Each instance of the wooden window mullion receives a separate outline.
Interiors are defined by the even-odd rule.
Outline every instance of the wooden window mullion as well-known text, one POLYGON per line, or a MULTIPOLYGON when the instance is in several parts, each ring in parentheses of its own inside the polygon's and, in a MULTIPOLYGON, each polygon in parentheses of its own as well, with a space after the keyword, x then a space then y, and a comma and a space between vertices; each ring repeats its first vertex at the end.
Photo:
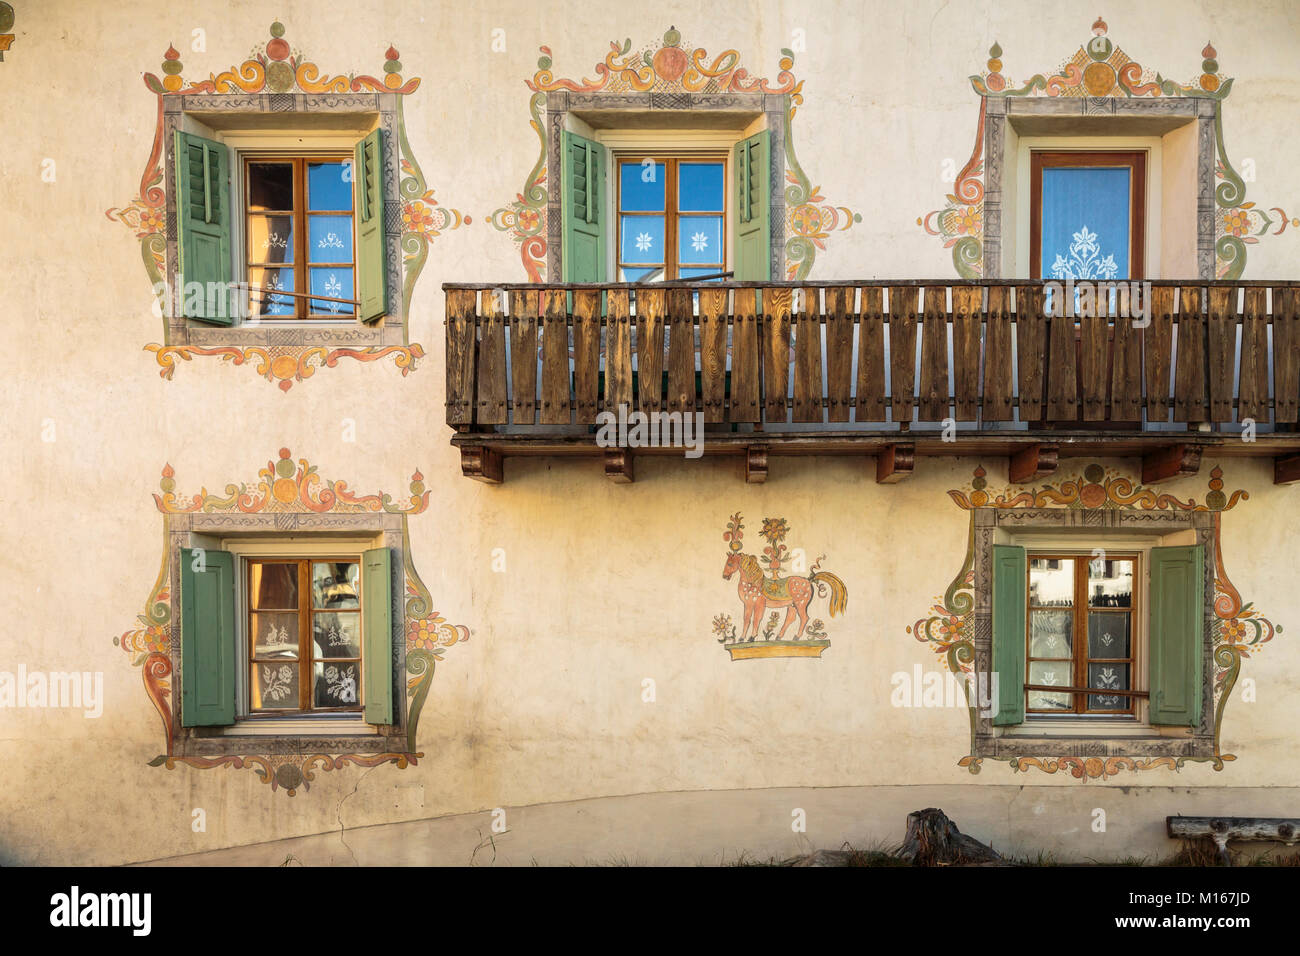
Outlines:
POLYGON ((299 603, 299 667, 300 711, 310 710, 310 676, 312 672, 311 649, 311 595, 309 589, 309 562, 301 559, 297 564, 299 603))
MULTIPOLYGON (((293 160, 294 202, 295 270, 295 292, 302 293, 310 292, 306 285, 308 273, 305 260, 308 244, 306 234, 306 188, 305 161, 299 158, 293 160)), ((302 298, 294 298, 296 318, 302 319, 308 316, 310 300, 302 298)))

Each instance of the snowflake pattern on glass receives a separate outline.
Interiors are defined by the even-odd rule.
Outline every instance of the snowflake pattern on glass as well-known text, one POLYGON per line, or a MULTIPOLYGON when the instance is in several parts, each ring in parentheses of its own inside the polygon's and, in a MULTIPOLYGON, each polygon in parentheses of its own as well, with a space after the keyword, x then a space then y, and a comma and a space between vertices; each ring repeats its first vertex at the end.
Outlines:
POLYGON ((708 238, 706 234, 702 232, 696 232, 692 237, 692 243, 693 249, 697 252, 702 251, 708 247, 708 238))
POLYGON ((1052 276, 1057 279, 1089 280, 1094 279, 1114 279, 1120 270, 1112 254, 1107 254, 1103 260, 1100 256, 1101 250, 1097 234, 1090 231, 1085 223, 1079 231, 1072 234, 1073 241, 1068 248, 1068 259, 1058 253, 1052 267, 1052 276))
POLYGON ((650 249, 653 242, 651 235, 645 232, 637 234, 635 243, 639 251, 644 252, 650 249))

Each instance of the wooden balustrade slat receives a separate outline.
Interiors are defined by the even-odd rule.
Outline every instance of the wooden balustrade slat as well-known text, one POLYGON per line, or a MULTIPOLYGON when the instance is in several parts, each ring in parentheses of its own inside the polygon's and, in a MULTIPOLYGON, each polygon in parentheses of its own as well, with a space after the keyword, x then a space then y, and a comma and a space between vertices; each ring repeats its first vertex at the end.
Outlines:
POLYGON ((574 292, 573 370, 575 413, 575 421, 582 424, 595 424, 598 409, 600 349, 601 295, 598 290, 579 290, 574 292))
POLYGON ((518 425, 535 425, 537 408, 538 322, 539 310, 539 293, 534 290, 516 290, 511 292, 510 315, 512 410, 512 422, 518 425))
POLYGON ((822 423, 823 419, 822 350, 821 334, 822 322, 822 310, 820 302, 820 290, 816 288, 802 289, 802 308, 795 317, 795 356, 793 421, 822 423))
POLYGON ((758 291, 754 289, 737 289, 734 294, 734 320, 732 334, 732 388, 728 421, 742 423, 758 423, 761 418, 759 385, 758 306, 758 291))
POLYGON ((1239 419, 1251 418, 1258 423, 1269 419, 1269 370, 1268 366, 1270 318, 1267 307, 1267 290, 1260 288, 1249 288, 1245 290, 1244 313, 1242 324, 1239 378, 1239 419))
POLYGON ((1091 307, 1085 307, 1080 317, 1079 371, 1082 417, 1083 421, 1104 421, 1108 415, 1110 343, 1109 295, 1102 293, 1097 295, 1091 307))
POLYGON ((1074 297, 1058 291, 1059 302, 1052 301, 1048 321, 1047 403, 1046 416, 1049 422, 1072 422, 1078 420, 1079 396, 1077 376, 1078 346, 1076 339, 1074 297))
POLYGON ((784 423, 787 418, 787 398, 790 380, 790 339, 792 290, 788 288, 770 288, 762 290, 763 324, 763 379, 764 421, 770 423, 784 423))
POLYGON ((469 425, 473 422, 475 409, 473 404, 476 343, 475 293, 471 290, 449 290, 446 295, 447 333, 446 380, 447 422, 451 425, 469 425))
POLYGON ((1233 381, 1236 354, 1237 294, 1235 289, 1215 285, 1209 289, 1207 332, 1207 362, 1209 381, 1210 420, 1214 422, 1230 422, 1233 417, 1233 381))
POLYGON ((858 370, 856 382, 856 401, 855 422, 882 422, 886 421, 883 290, 879 287, 865 287, 860 290, 858 337, 858 370))
POLYGON ((1141 420, 1142 373, 1141 330, 1134 325, 1135 318, 1120 315, 1114 319, 1110 409, 1110 416, 1114 421, 1133 422, 1141 420))
POLYGON ((924 319, 921 330, 921 378, 919 398, 919 421, 941 421, 949 416, 948 351, 948 337, 949 319, 946 286, 930 286, 925 288, 923 295, 924 319))
POLYGON ((667 405, 669 412, 693 413, 696 407, 695 352, 695 339, 692 290, 688 288, 668 289, 669 360, 667 405))
POLYGON ((569 345, 567 303, 568 293, 562 290, 545 290, 541 295, 543 315, 542 334, 542 392, 540 418, 541 424, 570 424, 570 405, 569 345))
POLYGON ((1201 310, 1201 288, 1188 286, 1180 289, 1177 354, 1175 365, 1175 387, 1174 422, 1200 423, 1208 420, 1208 400, 1206 392, 1206 326, 1201 310))
POLYGON ((637 292, 636 304, 637 320, 637 388, 639 409, 647 415, 663 409, 666 309, 666 289, 642 289, 637 292))
POLYGON ((701 394, 702 409, 705 423, 720 423, 726 421, 725 401, 726 397, 727 369, 728 290, 706 287, 699 291, 701 394))
POLYGON ((984 348, 984 388, 982 418, 987 422, 1009 422, 1013 420, 1013 378, 1011 309, 1009 289, 1000 286, 988 287, 988 301, 984 348))
POLYGON ((829 288, 826 290, 824 308, 826 319, 827 378, 828 422, 850 422, 852 406, 852 396, 853 322, 855 291, 851 286, 829 288))
POLYGON ((1022 286, 1016 288, 1016 355, 1018 375, 1019 416, 1022 422, 1036 422, 1042 419, 1046 362, 1047 326, 1043 310, 1043 291, 1041 286, 1022 286))
POLYGON ((896 286, 890 288, 889 307, 890 394, 893 422, 911 423, 915 401, 915 379, 917 328, 917 303, 918 291, 916 287, 896 286))
POLYGON ((1148 421, 1167 422, 1172 343, 1174 288, 1169 287, 1154 287, 1152 293, 1151 323, 1142 332, 1147 414, 1148 421))
POLYGON ((954 396, 954 418, 958 421, 976 421, 979 416, 979 400, 981 341, 981 329, 984 306, 984 288, 976 286, 953 288, 952 320, 954 396))
POLYGON ((605 408, 618 416, 620 407, 625 405, 628 412, 632 410, 634 398, 632 372, 632 328, 630 315, 629 292, 625 289, 611 289, 607 296, 606 362, 605 408))
POLYGON ((482 424, 504 424, 508 421, 506 379, 504 310, 497 293, 491 290, 481 290, 479 297, 479 321, 480 331, 479 354, 475 378, 477 397, 477 423, 482 424))
POLYGON ((1274 420, 1279 423, 1295 423, 1300 406, 1300 313, 1300 299, 1295 288, 1273 287, 1272 292, 1272 302, 1274 362, 1274 420))

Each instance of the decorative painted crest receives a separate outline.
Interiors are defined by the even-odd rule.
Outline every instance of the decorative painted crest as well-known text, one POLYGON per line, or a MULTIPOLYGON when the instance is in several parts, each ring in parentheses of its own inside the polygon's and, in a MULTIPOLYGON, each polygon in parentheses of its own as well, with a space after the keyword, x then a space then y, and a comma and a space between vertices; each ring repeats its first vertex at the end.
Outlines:
POLYGON ((1289 225, 1300 228, 1300 217, 1292 218, 1280 207, 1262 208, 1245 200, 1246 183, 1227 158, 1222 129, 1221 103, 1230 93, 1234 81, 1221 72, 1215 48, 1209 43, 1202 51, 1202 72, 1195 80, 1181 85, 1143 67, 1107 37, 1108 26, 1100 17, 1092 26, 1092 36, 1054 74, 1037 73, 1017 88, 1003 73, 1002 49, 996 41, 990 49, 986 72, 969 77, 973 88, 981 98, 975 146, 967 163, 956 176, 953 192, 947 196, 945 206, 916 219, 927 233, 943 238, 945 249, 951 249, 955 269, 962 278, 979 279, 983 270, 983 160, 986 99, 995 97, 1112 98, 1190 97, 1214 100, 1216 164, 1215 272, 1219 279, 1238 279, 1245 271, 1247 245, 1258 243, 1261 235, 1280 235, 1289 225))
MULTIPOLYGON (((1243 661, 1259 653, 1283 628, 1266 619, 1250 602, 1244 602, 1225 571, 1221 543, 1221 515, 1250 497, 1244 489, 1225 494, 1222 468, 1213 467, 1204 504, 1134 484, 1129 478, 1095 463, 1086 466, 1080 476, 1032 490, 1010 488, 999 493, 989 492, 984 467, 976 467, 969 490, 953 489, 947 493, 963 511, 987 506, 1002 509, 1059 507, 1091 510, 1193 511, 1214 513, 1212 530, 1215 561, 1213 651, 1214 756, 1151 757, 1062 755, 1053 757, 1021 756, 988 758, 978 755, 976 745, 976 706, 967 696, 971 725, 970 752, 957 763, 977 774, 984 759, 1006 760, 1014 771, 1040 770, 1053 774, 1065 770, 1078 780, 1104 779, 1125 770, 1180 769, 1188 762, 1208 762, 1217 771, 1236 757, 1219 749, 1223 712, 1241 671, 1243 661)), ((971 675, 974 667, 974 517, 972 513, 966 559, 960 571, 924 617, 907 628, 907 632, 942 658, 955 676, 971 675)), ((959 686, 969 687, 964 678, 959 686)))
POLYGON ((4 62, 4 55, 10 48, 15 38, 15 34, 11 33, 15 20, 15 13, 12 5, 6 2, 0 2, 0 62, 4 62))
POLYGON ((734 660, 786 657, 819 657, 830 644, 821 619, 809 619, 809 605, 815 598, 829 596, 829 615, 833 617, 845 612, 848 597, 847 588, 838 576, 819 569, 824 556, 819 557, 808 574, 782 576, 781 571, 788 563, 798 569, 795 555, 784 543, 789 534, 789 526, 784 518, 764 518, 760 534, 767 542, 761 557, 743 553, 743 523, 741 513, 730 517, 723 539, 729 544, 722 576, 726 581, 739 574, 737 593, 743 608, 743 621, 739 636, 729 614, 721 613, 713 618, 713 631, 734 660), (798 624, 791 638, 786 640, 786 632, 797 619, 798 624), (779 611, 786 608, 785 619, 778 630, 779 611), (767 609, 773 609, 765 624, 762 617, 767 609), (755 644, 761 628, 763 641, 755 644))
POLYGON ((730 49, 711 58, 704 48, 684 46, 680 32, 671 27, 659 42, 634 50, 630 39, 612 42, 603 62, 595 65, 596 79, 556 78, 552 71, 552 50, 543 45, 533 78, 524 82, 533 93, 529 105, 532 127, 540 142, 539 158, 514 201, 495 210, 489 218, 494 227, 509 234, 517 246, 529 281, 540 282, 546 278, 548 177, 548 136, 542 117, 548 92, 603 93, 647 92, 685 94, 762 93, 787 96, 785 129, 787 241, 786 245, 787 279, 804 279, 812 269, 818 250, 825 250, 830 233, 846 230, 863 218, 848 207, 828 204, 798 162, 789 129, 802 98, 803 81, 793 77, 794 52, 783 48, 776 83, 752 75, 740 65, 740 53, 730 49))
POLYGON ((171 380, 178 362, 198 357, 219 357, 233 365, 251 364, 263 378, 287 392, 293 384, 311 377, 317 368, 334 368, 342 358, 368 363, 391 357, 404 376, 416 368, 425 351, 406 337, 402 345, 333 349, 296 346, 249 347, 206 347, 172 344, 165 312, 166 200, 163 183, 163 96, 244 93, 301 94, 320 97, 349 92, 389 92, 398 94, 397 119, 401 175, 399 185, 403 227, 401 245, 404 255, 403 310, 408 316, 412 292, 427 259, 431 241, 443 233, 473 222, 458 210, 438 205, 408 144, 401 97, 414 93, 421 83, 419 78, 404 79, 398 50, 388 47, 381 77, 354 74, 322 75, 320 69, 284 39, 285 27, 277 21, 270 26, 270 38, 243 63, 202 80, 185 81, 179 51, 170 46, 164 55, 161 78, 151 72, 144 75, 145 86, 158 97, 157 122, 152 146, 140 183, 139 195, 126 206, 106 210, 106 216, 127 226, 141 243, 142 260, 160 306, 155 314, 163 315, 163 342, 146 344, 145 350, 154 353, 163 379, 171 380))
POLYGON ((436 663, 443 659, 444 648, 469 640, 469 627, 451 624, 434 609, 432 597, 417 572, 410 552, 407 517, 425 512, 431 497, 418 470, 412 476, 407 499, 395 502, 386 492, 358 496, 342 480, 325 480, 305 457, 294 463, 289 448, 281 448, 277 460, 267 462, 254 482, 228 483, 223 494, 210 494, 205 487, 190 497, 176 495, 173 467, 164 466, 155 505, 163 516, 163 554, 159 573, 135 627, 112 639, 143 672, 145 688, 163 723, 166 749, 149 763, 172 770, 178 763, 201 769, 223 766, 255 769, 262 781, 293 796, 299 787, 309 788, 316 771, 328 771, 351 765, 370 767, 392 762, 401 770, 425 755, 416 751, 419 718, 430 688, 436 663), (197 512, 280 513, 310 514, 383 512, 401 515, 405 580, 405 620, 407 688, 407 734, 405 751, 367 754, 251 754, 204 757, 174 755, 172 681, 173 608, 169 586, 172 555, 170 516, 197 512))

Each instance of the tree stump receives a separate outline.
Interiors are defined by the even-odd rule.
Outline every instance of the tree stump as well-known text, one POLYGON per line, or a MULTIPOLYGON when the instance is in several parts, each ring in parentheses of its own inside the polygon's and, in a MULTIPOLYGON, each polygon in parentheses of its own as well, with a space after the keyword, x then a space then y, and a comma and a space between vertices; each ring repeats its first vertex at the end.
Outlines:
POLYGON ((1004 861, 992 848, 959 831, 957 827, 939 808, 929 808, 908 814, 906 837, 897 856, 917 866, 1000 863, 1004 861))

